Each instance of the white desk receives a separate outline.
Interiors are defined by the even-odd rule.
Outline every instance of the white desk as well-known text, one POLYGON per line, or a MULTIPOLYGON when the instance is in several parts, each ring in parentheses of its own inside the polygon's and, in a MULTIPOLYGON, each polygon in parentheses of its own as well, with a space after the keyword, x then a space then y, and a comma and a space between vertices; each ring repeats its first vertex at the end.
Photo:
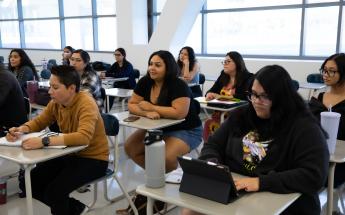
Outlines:
POLYGON ((182 207, 191 209, 192 210, 209 215, 248 214, 262 215, 273 214, 279 214, 301 195, 297 193, 287 194, 279 194, 267 192, 261 192, 249 193, 243 196, 231 203, 226 205, 202 198, 181 192, 179 192, 179 185, 166 183, 164 187, 156 189, 147 187, 144 185, 137 186, 136 192, 148 197, 147 208, 147 215, 153 215, 153 200, 156 199, 182 207))
MULTIPOLYGON (((209 106, 208 107, 207 102, 205 97, 196 97, 195 100, 199 102, 201 108, 206 109, 212 110, 219 111, 221 112, 221 116, 220 123, 222 123, 224 122, 225 114, 230 111, 243 105, 234 106, 236 107, 226 108, 222 108, 209 106)), ((206 112, 208 119, 209 117, 206 111, 205 110, 205 114, 206 112)), ((244 106, 247 103, 243 103, 244 106)))
POLYGON ((130 78, 126 77, 120 78, 107 77, 103 77, 105 78, 101 78, 102 82, 102 86, 106 89, 108 88, 112 88, 113 87, 113 83, 115 82, 119 82, 128 80, 130 78))
POLYGON ((332 215, 333 205, 333 193, 334 179, 334 175, 335 167, 337 163, 344 163, 345 161, 345 141, 339 140, 337 140, 337 142, 335 152, 334 154, 330 156, 329 168, 328 179, 327 198, 327 215, 332 215))
POLYGON ((299 88, 304 89, 310 90, 309 91, 308 96, 308 100, 310 100, 313 91, 313 95, 317 90, 321 90, 327 87, 325 84, 321 83, 315 83, 301 82, 303 83, 299 83, 299 88))
POLYGON ((106 110, 107 114, 110 110, 109 109, 109 96, 124 98, 122 101, 122 110, 125 111, 125 104, 126 98, 129 98, 133 94, 133 90, 129 89, 115 88, 108 88, 110 89, 105 89, 107 105, 106 110))
POLYGON ((20 147, 16 147, 0 146, 0 157, 17 163, 24 166, 25 172, 26 199, 27 203, 27 215, 33 215, 32 191, 31 188, 31 179, 30 175, 31 171, 35 164, 49 160, 69 154, 79 151, 87 147, 87 146, 68 147, 64 149, 43 149, 29 150, 25 150, 20 147))
POLYGON ((137 120, 133 122, 124 122, 123 120, 129 116, 132 115, 127 111, 118 113, 111 114, 113 115, 119 120, 119 124, 124 126, 131 127, 135 128, 148 130, 155 129, 159 129, 173 125, 177 124, 185 120, 183 119, 165 119, 163 118, 155 120, 140 116, 140 119, 137 120))

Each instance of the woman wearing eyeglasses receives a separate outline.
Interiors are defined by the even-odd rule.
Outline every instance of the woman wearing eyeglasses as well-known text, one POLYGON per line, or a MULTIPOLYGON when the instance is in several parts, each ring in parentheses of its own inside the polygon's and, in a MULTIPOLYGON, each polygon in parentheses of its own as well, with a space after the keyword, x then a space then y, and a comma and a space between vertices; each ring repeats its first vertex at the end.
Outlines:
MULTIPOLYGON (((119 78, 123 78, 128 77, 128 80, 116 82, 113 83, 113 87, 116 88, 130 89, 134 89, 136 85, 135 76, 132 64, 126 59, 126 52, 124 48, 117 48, 114 53, 115 61, 115 62, 106 72, 105 76, 108 77, 119 78)), ((114 97, 110 97, 109 102, 110 108, 110 110, 113 104, 114 98, 114 97)))
MULTIPOLYGON (((337 139, 341 140, 345 140, 345 53, 339 53, 331 56, 326 59, 323 63, 320 70, 322 76, 325 84, 328 86, 328 91, 320 93, 317 98, 312 97, 309 103, 310 108, 313 114, 320 120, 320 112, 331 110, 331 111, 340 113, 341 115, 338 132, 337 139)), ((337 187, 345 182, 345 163, 341 163, 336 165, 334 178, 334 187, 337 187)), ((338 197, 339 196, 335 195, 333 208, 339 211, 338 204, 338 197)))
POLYGON ((246 67, 245 63, 240 53, 235 51, 231 51, 226 54, 224 61, 222 61, 223 66, 224 66, 223 70, 212 87, 206 94, 206 99, 209 100, 216 98, 217 95, 221 95, 232 96, 242 100, 246 100, 246 93, 252 81, 253 74, 248 71, 246 67))
MULTIPOLYGON (((301 193, 300 197, 289 206, 282 214, 320 214, 320 205, 318 193, 325 183, 328 169, 329 155, 324 134, 319 123, 312 115, 301 97, 296 91, 292 83, 291 78, 285 69, 277 65, 264 66, 257 72, 248 97, 250 101, 248 105, 240 107, 232 111, 228 118, 214 134, 208 140, 202 150, 200 159, 216 162, 228 166, 230 170, 247 177, 234 179, 237 190, 243 190, 247 192, 265 191, 284 194, 289 193, 301 193)), ((198 214, 188 210, 184 210, 182 214, 198 214)))
MULTIPOLYGON (((235 51, 231 51, 226 54, 224 61, 222 63, 224 67, 216 81, 209 91, 206 94, 206 100, 210 100, 215 99, 218 95, 231 96, 243 100, 247 100, 246 94, 253 80, 253 74, 248 71, 246 67, 245 63, 240 53, 235 51)), ((215 111, 212 115, 211 119, 206 120, 204 125, 203 136, 204 141, 206 142, 210 134, 213 134, 215 130, 219 127, 220 123, 220 117, 221 113, 219 111, 215 111)))

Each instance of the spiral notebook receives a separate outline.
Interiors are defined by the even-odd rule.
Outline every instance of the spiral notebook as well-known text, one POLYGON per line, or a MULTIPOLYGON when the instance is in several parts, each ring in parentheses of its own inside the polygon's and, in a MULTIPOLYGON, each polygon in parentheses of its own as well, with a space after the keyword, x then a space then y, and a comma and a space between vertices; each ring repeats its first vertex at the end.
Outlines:
MULTIPOLYGON (((0 138, 0 146, 6 146, 17 147, 21 147, 22 143, 23 140, 34 137, 42 137, 42 138, 46 136, 55 136, 59 135, 59 133, 53 132, 34 132, 32 133, 26 134, 22 135, 22 136, 19 140, 12 142, 8 141, 5 137, 0 138)), ((55 146, 48 146, 44 148, 53 148, 62 149, 68 147, 64 145, 57 145, 55 146)))

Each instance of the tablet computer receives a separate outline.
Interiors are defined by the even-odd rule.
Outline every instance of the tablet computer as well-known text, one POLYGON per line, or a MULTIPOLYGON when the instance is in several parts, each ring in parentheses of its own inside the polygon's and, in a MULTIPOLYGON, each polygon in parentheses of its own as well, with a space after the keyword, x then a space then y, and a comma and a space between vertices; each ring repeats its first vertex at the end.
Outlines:
POLYGON ((236 189, 231 173, 227 167, 225 166, 202 160, 183 156, 178 158, 179 163, 183 171, 182 179, 179 191, 194 195, 211 200, 221 203, 226 204, 233 201, 242 195, 243 191, 239 193, 236 189))

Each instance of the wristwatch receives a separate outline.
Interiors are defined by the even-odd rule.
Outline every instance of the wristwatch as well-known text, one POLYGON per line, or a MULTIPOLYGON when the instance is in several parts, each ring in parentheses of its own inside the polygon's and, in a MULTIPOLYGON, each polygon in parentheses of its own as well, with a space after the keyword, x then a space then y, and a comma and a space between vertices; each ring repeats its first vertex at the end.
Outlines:
POLYGON ((47 136, 42 138, 42 143, 44 147, 49 146, 50 142, 50 138, 47 136))

